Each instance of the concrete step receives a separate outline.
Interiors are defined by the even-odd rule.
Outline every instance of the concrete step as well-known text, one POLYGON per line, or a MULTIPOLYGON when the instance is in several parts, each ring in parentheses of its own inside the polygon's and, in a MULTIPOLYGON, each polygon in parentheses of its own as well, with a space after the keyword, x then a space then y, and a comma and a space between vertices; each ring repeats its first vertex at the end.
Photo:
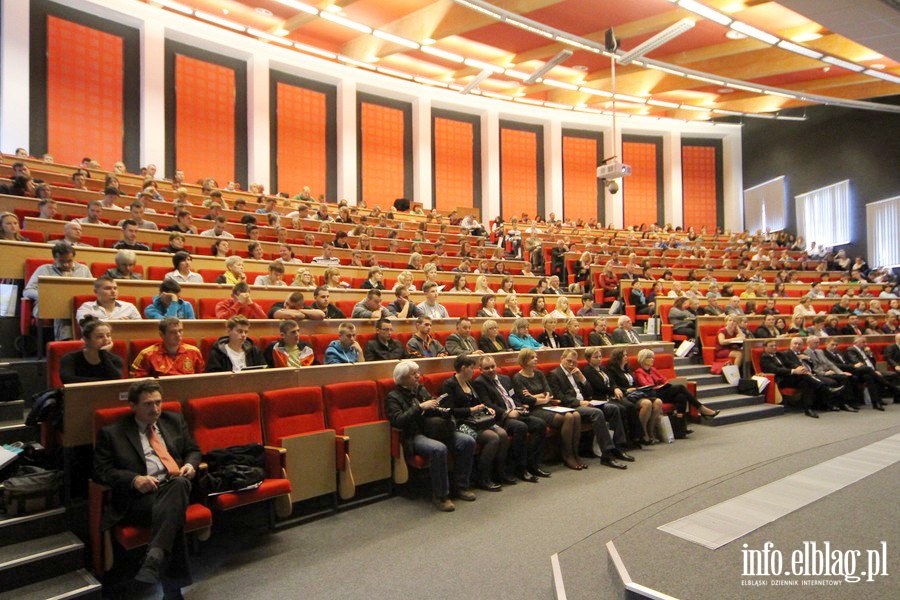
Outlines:
POLYGON ((5 516, 0 519, 0 546, 6 546, 63 532, 67 529, 66 510, 63 506, 57 508, 26 515, 11 517, 5 516))
POLYGON ((690 378, 694 376, 710 374, 710 366, 702 364, 695 364, 679 365, 676 361, 675 366, 675 371, 679 377, 686 377, 690 378))
POLYGON ((91 600, 100 600, 102 596, 101 592, 102 586, 90 573, 83 569, 78 569, 52 578, 0 593, 0 600, 72 600, 76 599, 91 600))
MULTIPOLYGON (((760 404, 765 402, 765 397, 760 395, 756 396, 750 396, 743 394, 731 393, 713 397, 703 401, 704 405, 713 410, 724 410, 740 407, 760 404)), ((701 423, 709 423, 709 420, 702 420, 701 423)))
POLYGON ((21 399, 12 401, 0 403, 0 421, 15 420, 23 420, 24 418, 25 405, 24 400, 21 399))
POLYGON ((719 383, 699 385, 697 387, 697 399, 703 399, 734 393, 736 387, 725 382, 723 383, 719 383))
POLYGON ((0 590, 10 590, 62 575, 84 567, 85 546, 72 532, 64 532, 0 547, 0 590))
POLYGON ((700 366, 692 357, 679 357, 675 356, 674 359, 674 365, 676 369, 677 369, 683 366, 700 366))
POLYGON ((689 375, 681 375, 679 372, 679 376, 687 377, 688 380, 696 382, 698 386, 716 384, 726 382, 721 375, 717 375, 706 373, 707 374, 689 375))
POLYGON ((0 444, 14 443, 20 441, 26 442, 29 441, 37 441, 39 438, 39 428, 26 426, 21 418, 14 421, 0 421, 0 444))
POLYGON ((763 403, 739 407, 723 412, 715 418, 711 420, 707 420, 703 423, 710 426, 719 426, 778 416, 784 413, 785 407, 782 405, 763 403))

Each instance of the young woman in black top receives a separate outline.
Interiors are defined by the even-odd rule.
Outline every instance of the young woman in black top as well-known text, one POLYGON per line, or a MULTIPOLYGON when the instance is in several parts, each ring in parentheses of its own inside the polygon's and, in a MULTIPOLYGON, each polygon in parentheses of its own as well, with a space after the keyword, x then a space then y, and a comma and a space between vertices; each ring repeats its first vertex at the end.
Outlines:
POLYGON ((85 346, 81 349, 70 353, 63 356, 60 363, 60 379, 64 384, 89 382, 110 380, 123 378, 123 362, 120 357, 110 352, 113 344, 111 328, 108 324, 90 315, 81 320, 80 325, 85 346))

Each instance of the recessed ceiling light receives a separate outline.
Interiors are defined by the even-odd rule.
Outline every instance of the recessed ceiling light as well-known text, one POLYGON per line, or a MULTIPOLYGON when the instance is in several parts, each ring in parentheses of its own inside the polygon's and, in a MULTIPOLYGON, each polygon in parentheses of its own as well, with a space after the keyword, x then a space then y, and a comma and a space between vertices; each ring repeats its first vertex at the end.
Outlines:
POLYGON ((436 40, 431 38, 426 38, 421 41, 421 45, 432 45, 436 43, 436 40))
POLYGON ((590 69, 585 65, 575 65, 571 67, 574 70, 584 72, 586 72, 590 69))
POLYGON ((273 31, 274 35, 282 37, 286 36, 291 32, 288 30, 283 28, 279 28, 273 31))
POLYGON ((791 39, 792 41, 797 42, 807 42, 816 40, 821 38, 823 34, 816 32, 806 32, 795 35, 791 39))
POLYGON ((270 10, 262 7, 258 7, 254 9, 258 14, 271 17, 273 14, 270 10))
POLYGON ((736 40, 745 39, 747 36, 744 34, 734 30, 729 30, 725 33, 725 37, 729 39, 736 40))
POLYGON ((886 65, 881 63, 870 64, 870 68, 875 69, 882 70, 886 68, 886 65))
POLYGON ((734 93, 735 90, 731 88, 723 87, 717 89, 717 93, 722 94, 734 93))
POLYGON ((325 8, 326 11, 336 14, 344 12, 342 7, 335 4, 332 4, 325 8))
POLYGON ((824 72, 829 72, 831 68, 832 67, 827 66, 825 67, 823 67, 822 70, 824 72))
POLYGON ((224 9, 223 7, 222 12, 225 15, 227 15, 231 12, 227 9, 224 9))

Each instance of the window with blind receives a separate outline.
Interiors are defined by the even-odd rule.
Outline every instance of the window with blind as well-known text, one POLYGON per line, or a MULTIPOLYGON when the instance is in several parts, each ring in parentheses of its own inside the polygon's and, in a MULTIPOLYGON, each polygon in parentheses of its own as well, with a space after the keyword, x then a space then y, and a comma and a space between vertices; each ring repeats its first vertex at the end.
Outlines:
POLYGON ((783 175, 774 179, 744 190, 744 230, 753 233, 757 231, 779 231, 784 229, 786 225, 785 209, 786 201, 786 180, 783 175))
POLYGON ((885 267, 892 268, 900 266, 900 196, 871 203, 866 206, 868 257, 868 262, 871 267, 885 267))
POLYGON ((797 222, 797 235, 803 237, 808 243, 815 242, 821 246, 830 247, 846 244, 851 241, 850 226, 850 181, 846 180, 795 197, 797 222))

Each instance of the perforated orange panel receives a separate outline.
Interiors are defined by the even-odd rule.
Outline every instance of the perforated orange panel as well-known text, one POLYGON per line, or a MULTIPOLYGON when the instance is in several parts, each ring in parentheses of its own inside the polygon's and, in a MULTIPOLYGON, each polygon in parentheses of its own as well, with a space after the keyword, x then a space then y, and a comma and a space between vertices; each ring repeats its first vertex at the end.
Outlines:
POLYGON ((717 225, 717 194, 718 184, 716 166, 716 148, 709 146, 698 146, 682 145, 683 212, 683 221, 685 228, 692 226, 699 230, 702 226, 706 226, 709 232, 713 232, 717 225))
POLYGON ((537 145, 537 136, 535 132, 504 128, 500 129, 501 144, 501 197, 502 213, 505 220, 525 212, 531 219, 536 215, 538 203, 537 145))
POLYGON ((402 110, 363 101, 361 105, 360 124, 362 176, 361 196, 370 208, 377 206, 384 208, 391 206, 394 200, 404 196, 404 114, 402 110))
POLYGON ((658 223, 657 187, 660 183, 657 179, 656 145, 652 143, 638 142, 623 142, 623 162, 632 167, 632 175, 622 180, 622 188, 624 208, 624 226, 658 223))
POLYGON ((460 207, 470 207, 474 206, 473 191, 473 182, 474 176, 473 161, 475 137, 473 124, 465 121, 436 117, 434 121, 434 173, 435 207, 441 210, 451 210, 460 207))
POLYGON ((53 16, 47 16, 47 86, 48 150, 58 163, 79 164, 85 156, 101 162, 102 167, 111 170, 114 163, 123 159, 124 118, 123 113, 123 38, 53 16))
POLYGON ((277 154, 278 176, 277 187, 279 191, 287 191, 293 195, 299 193, 304 186, 309 186, 314 197, 326 193, 327 112, 326 95, 321 92, 279 82, 277 86, 277 154))
POLYGON ((192 182, 202 178, 214 177, 221 187, 234 178, 235 152, 235 124, 236 78, 235 71, 230 68, 178 54, 175 59, 176 128, 175 147, 177 168, 184 170, 186 180, 192 182))
POLYGON ((598 205, 597 201, 598 181, 595 173, 600 160, 597 154, 597 141, 593 139, 570 136, 563 136, 563 202, 565 218, 582 218, 586 220, 598 217, 598 205))

